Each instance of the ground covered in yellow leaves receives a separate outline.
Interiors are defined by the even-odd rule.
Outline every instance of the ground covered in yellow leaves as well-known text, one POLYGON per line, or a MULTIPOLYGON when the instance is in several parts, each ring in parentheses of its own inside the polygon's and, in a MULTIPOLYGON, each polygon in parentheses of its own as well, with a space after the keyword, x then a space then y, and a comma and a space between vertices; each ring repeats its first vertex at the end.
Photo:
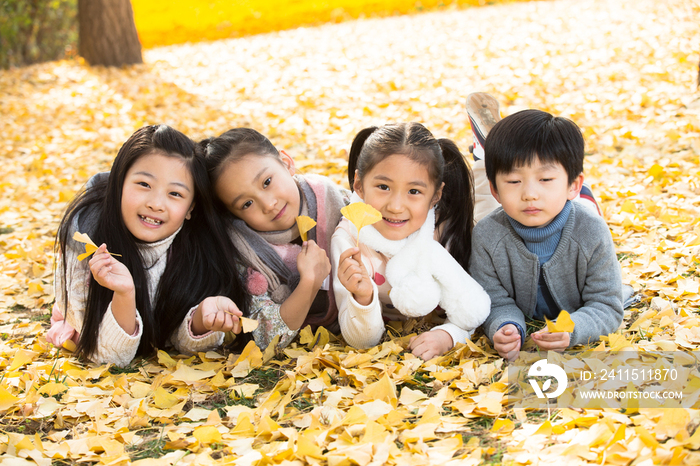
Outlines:
POLYGON ((63 207, 93 173, 107 170, 121 143, 143 124, 169 123, 197 140, 240 125, 255 127, 293 155, 302 171, 326 174, 343 183, 350 140, 361 127, 390 121, 421 120, 439 137, 452 137, 464 150, 472 140, 463 104, 470 91, 489 91, 501 102, 504 115, 530 106, 573 118, 585 132, 588 156, 585 169, 613 233, 626 281, 643 294, 643 303, 626 313, 624 328, 604 339, 598 349, 693 354, 700 344, 700 224, 700 91, 696 89, 700 6, 691 0, 587 0, 506 4, 466 10, 351 22, 223 41, 147 50, 144 65, 118 69, 91 68, 71 60, 0 72, 0 192, 0 282, 0 451, 2 464, 66 464, 79 461, 119 464, 138 460, 166 464, 373 464, 478 464, 482 462, 520 464, 700 464, 700 413, 696 410, 700 381, 697 370, 685 372, 682 401, 667 401, 672 408, 645 407, 524 410, 507 405, 504 364, 483 338, 427 363, 404 351, 405 338, 421 324, 396 329, 396 337, 369 351, 352 350, 331 336, 303 333, 297 342, 278 353, 249 345, 241 356, 223 350, 187 357, 165 352, 121 370, 81 363, 65 351, 52 349, 44 339, 52 291, 53 238, 63 207))

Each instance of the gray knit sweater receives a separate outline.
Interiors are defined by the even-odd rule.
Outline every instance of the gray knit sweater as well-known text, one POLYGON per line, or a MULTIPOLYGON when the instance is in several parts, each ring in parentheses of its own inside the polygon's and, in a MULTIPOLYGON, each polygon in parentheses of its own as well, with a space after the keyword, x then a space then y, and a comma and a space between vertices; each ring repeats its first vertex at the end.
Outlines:
MULTIPOLYGON (((542 268, 548 288, 559 309, 568 311, 576 325, 571 338, 570 346, 598 341, 601 336, 616 331, 622 322, 623 314, 621 272, 609 230, 603 219, 572 203, 572 209, 555 252, 542 268)), ((498 208, 475 226, 472 237, 472 254, 470 264, 470 275, 482 285, 491 298, 491 311, 483 326, 486 334, 491 339, 502 324, 509 321, 518 323, 525 329, 525 320, 532 317, 536 306, 540 265, 537 255, 527 250, 523 241, 514 230, 502 208, 498 208)))

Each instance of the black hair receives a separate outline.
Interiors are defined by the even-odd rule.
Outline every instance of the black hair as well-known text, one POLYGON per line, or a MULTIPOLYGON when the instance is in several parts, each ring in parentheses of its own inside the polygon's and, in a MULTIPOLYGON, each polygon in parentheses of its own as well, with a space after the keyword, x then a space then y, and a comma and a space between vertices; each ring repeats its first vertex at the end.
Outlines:
POLYGON ((467 271, 471 250, 471 234, 473 226, 474 191, 471 173, 465 159, 454 142, 448 139, 437 139, 421 123, 412 123, 389 124, 379 127, 369 127, 360 131, 353 140, 348 161, 348 180, 352 190, 355 179, 355 171, 360 179, 382 160, 391 155, 400 154, 426 167, 430 178, 437 190, 444 181, 443 193, 436 209, 436 226, 440 232, 440 242, 460 264, 467 271))
POLYGON ((220 176, 225 167, 230 163, 235 162, 248 155, 271 156, 279 159, 279 152, 269 139, 254 129, 241 127, 231 129, 223 133, 218 137, 213 137, 202 140, 198 145, 205 157, 208 172, 213 186, 220 176))
POLYGON ((584 140, 580 130, 574 122, 563 117, 556 117, 542 110, 530 109, 518 112, 499 121, 490 131, 485 143, 485 167, 488 179, 495 188, 497 173, 509 173, 518 167, 530 165, 536 157, 542 164, 555 163, 562 165, 567 173, 569 185, 583 172, 584 140))
MULTIPOLYGON (((137 354, 146 356, 156 348, 163 348, 191 309, 209 296, 223 295, 232 299, 244 314, 248 314, 249 298, 242 285, 237 268, 240 258, 228 239, 225 226, 214 210, 208 176, 203 158, 195 153, 195 143, 182 133, 165 125, 155 125, 140 128, 121 147, 115 159, 108 178, 90 185, 70 203, 60 223, 56 240, 58 252, 65 259, 74 221, 79 214, 95 213, 93 230, 88 232, 96 244, 106 243, 110 250, 122 254, 120 258, 132 275, 135 287, 136 305, 143 322, 143 331, 137 354), (166 268, 158 284, 153 307, 149 299, 149 283, 138 247, 139 241, 130 233, 123 220, 121 205, 124 182, 128 170, 139 158, 154 153, 181 159, 193 178, 194 192, 193 206, 190 219, 186 220, 170 246, 166 268)), ((80 338, 76 351, 79 356, 91 357, 97 349, 99 327, 114 293, 91 278, 80 338)), ((67 264, 63 259, 61 271, 63 279, 63 307, 67 310, 69 284, 66 278, 67 264)))

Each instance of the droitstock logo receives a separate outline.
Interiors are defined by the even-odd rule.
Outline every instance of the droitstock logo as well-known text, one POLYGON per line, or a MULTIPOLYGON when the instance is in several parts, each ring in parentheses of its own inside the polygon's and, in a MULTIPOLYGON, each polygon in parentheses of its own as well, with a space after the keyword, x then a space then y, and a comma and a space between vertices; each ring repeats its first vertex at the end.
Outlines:
POLYGON ((532 378, 528 380, 535 392, 538 398, 555 398, 562 394, 567 387, 568 383, 567 376, 565 370, 556 364, 547 363, 547 359, 540 359, 531 366, 528 372, 528 377, 548 377, 541 388, 538 382, 532 378), (556 379, 557 383, 557 387, 555 391, 551 393, 546 393, 551 385, 552 377, 556 379))

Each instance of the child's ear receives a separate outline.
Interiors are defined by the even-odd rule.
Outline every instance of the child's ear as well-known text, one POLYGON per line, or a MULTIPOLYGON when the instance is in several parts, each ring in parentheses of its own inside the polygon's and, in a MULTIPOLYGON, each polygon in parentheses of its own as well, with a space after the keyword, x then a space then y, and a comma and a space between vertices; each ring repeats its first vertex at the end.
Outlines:
POLYGON ((499 195, 497 189, 491 181, 489 181, 489 183, 490 191, 493 197, 500 203, 501 203, 499 195))
POLYGON ((445 183, 443 182, 439 188, 435 193, 431 202, 431 208, 435 206, 440 200, 441 199, 445 183))
POLYGON ((191 212, 193 211, 195 204, 193 201, 185 217, 186 220, 190 220, 191 218, 191 212))
POLYGON ((293 158, 283 150, 281 150, 280 153, 280 158, 282 162, 292 176, 294 175, 296 170, 295 167, 293 158))
POLYGON ((583 174, 579 174, 575 180, 571 184, 569 188, 568 197, 567 195, 568 200, 572 200, 576 198, 579 194, 583 184, 584 176, 583 174))
POLYGON ((353 186, 353 191, 358 194, 360 198, 364 199, 364 195, 361 181, 358 175, 358 171, 356 169, 355 174, 353 186))

